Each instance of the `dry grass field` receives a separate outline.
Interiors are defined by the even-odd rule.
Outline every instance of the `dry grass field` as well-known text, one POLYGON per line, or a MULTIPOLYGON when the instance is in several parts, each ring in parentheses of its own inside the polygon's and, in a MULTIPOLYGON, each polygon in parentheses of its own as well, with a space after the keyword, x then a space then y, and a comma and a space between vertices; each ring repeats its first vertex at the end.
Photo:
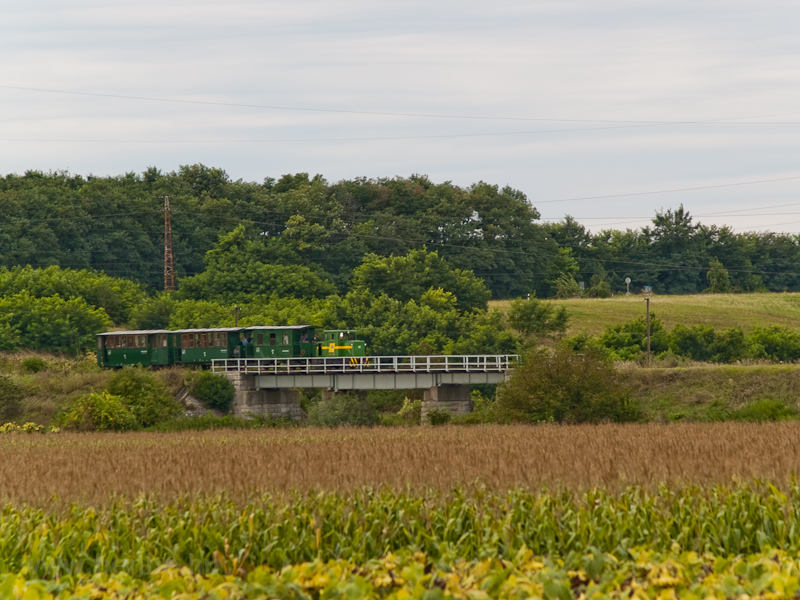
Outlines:
POLYGON ((583 489, 599 485, 611 490, 627 485, 686 484, 708 485, 755 477, 781 482, 800 472, 800 422, 756 425, 739 423, 658 425, 429 427, 409 429, 266 430, 163 434, 96 434, 8 435, 0 437, 0 502, 47 504, 53 501, 103 504, 115 496, 155 495, 163 499, 226 492, 231 498, 246 499, 260 493, 327 491, 347 492, 367 486, 412 492, 430 490, 447 492, 454 487, 481 484, 498 491, 519 487, 531 490, 583 489))
MULTIPOLYGON (((793 328, 800 328, 800 293, 755 293, 746 294, 655 295, 651 299, 651 311, 670 329, 679 323, 687 325, 701 324, 723 329, 734 326, 749 330, 756 326, 784 325, 793 328)), ((606 326, 627 322, 645 314, 644 298, 639 295, 623 296, 604 299, 585 299, 547 300, 547 302, 566 307, 570 317, 568 335, 583 332, 590 334, 602 333, 606 326)), ((496 309, 505 310, 510 301, 494 301, 489 304, 496 309)))

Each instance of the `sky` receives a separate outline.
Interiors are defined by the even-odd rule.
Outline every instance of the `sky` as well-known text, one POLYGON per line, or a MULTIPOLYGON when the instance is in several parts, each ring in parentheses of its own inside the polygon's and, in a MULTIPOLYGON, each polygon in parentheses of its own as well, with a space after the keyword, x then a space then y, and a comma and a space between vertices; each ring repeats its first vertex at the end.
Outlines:
POLYGON ((199 163, 224 169, 232 179, 255 181, 297 172, 323 175, 328 181, 426 174, 434 181, 466 186, 479 181, 520 189, 545 220, 558 220, 569 214, 593 230, 649 225, 655 212, 684 205, 697 221, 747 230, 800 231, 800 3, 787 0, 546 0, 450 1, 317 0, 216 2, 77 0, 11 2, 3 1, 0 30, 0 173, 23 173, 30 169, 102 176, 199 163))

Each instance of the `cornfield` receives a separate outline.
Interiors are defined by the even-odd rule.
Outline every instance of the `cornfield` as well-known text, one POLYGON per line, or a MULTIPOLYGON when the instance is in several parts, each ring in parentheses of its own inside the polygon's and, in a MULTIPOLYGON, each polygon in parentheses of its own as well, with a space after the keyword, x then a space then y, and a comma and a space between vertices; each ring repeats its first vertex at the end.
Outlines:
POLYGON ((800 588, 800 483, 793 478, 800 465, 799 423, 778 424, 654 425, 563 427, 446 427, 409 429, 248 431, 163 434, 60 434, 12 433, 0 437, 0 598, 39 600, 73 597, 152 598, 455 598, 688 597, 692 598, 793 597, 800 588))

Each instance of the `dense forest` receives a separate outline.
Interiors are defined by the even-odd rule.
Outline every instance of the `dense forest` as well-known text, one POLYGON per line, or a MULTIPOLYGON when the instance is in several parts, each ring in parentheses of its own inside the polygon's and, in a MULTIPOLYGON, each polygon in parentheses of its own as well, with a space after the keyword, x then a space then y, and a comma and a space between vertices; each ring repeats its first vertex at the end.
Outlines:
POLYGON ((174 252, 179 285, 185 298, 237 301, 240 297, 275 293, 284 297, 319 298, 349 290, 356 270, 367 257, 405 256, 414 249, 434 252, 456 269, 469 270, 484 281, 493 298, 509 298, 534 294, 540 298, 581 293, 577 282, 583 282, 590 296, 625 290, 624 278, 631 277, 633 290, 649 284, 656 293, 698 293, 710 288, 720 291, 800 291, 800 240, 794 235, 767 233, 736 233, 728 228, 697 224, 683 207, 657 213, 647 228, 591 233, 569 216, 555 225, 539 223, 539 212, 520 191, 480 182, 464 189, 448 182, 436 184, 424 176, 373 180, 363 178, 333 183, 303 173, 257 182, 232 181, 223 170, 193 164, 165 174, 155 168, 114 177, 98 177, 33 171, 0 179, 0 265, 92 269, 140 283, 152 292, 163 286, 163 196, 171 197, 174 252))

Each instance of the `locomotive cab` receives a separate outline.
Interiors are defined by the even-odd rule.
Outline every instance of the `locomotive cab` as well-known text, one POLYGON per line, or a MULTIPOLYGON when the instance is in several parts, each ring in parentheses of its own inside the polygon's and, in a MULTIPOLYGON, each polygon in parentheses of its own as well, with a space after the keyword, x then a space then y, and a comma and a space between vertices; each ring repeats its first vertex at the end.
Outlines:
POLYGON ((357 330, 325 330, 323 341, 317 345, 318 355, 324 357, 345 356, 350 357, 366 355, 366 343, 362 340, 357 339, 357 330))

